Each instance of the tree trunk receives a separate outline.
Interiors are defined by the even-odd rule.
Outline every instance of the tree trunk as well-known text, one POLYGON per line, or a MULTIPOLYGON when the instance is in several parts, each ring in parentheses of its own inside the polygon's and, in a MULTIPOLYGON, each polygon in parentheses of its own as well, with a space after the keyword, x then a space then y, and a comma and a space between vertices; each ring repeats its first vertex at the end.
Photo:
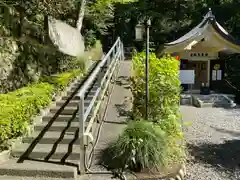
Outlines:
POLYGON ((78 16, 77 25, 76 25, 78 30, 81 31, 84 17, 85 11, 86 0, 82 0, 80 6, 79 15, 78 16))

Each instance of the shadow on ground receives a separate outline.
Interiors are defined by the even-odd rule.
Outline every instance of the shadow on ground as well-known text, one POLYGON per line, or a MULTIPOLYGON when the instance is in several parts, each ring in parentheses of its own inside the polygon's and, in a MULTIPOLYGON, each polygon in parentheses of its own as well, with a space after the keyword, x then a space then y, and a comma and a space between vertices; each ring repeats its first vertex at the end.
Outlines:
POLYGON ((240 137, 240 132, 236 131, 233 131, 221 128, 214 127, 210 127, 212 128, 216 131, 221 133, 228 134, 229 135, 238 138, 236 137, 240 137))
POLYGON ((200 162, 211 165, 216 168, 220 170, 223 169, 223 170, 227 170, 231 172, 235 172, 240 166, 240 140, 233 140, 229 141, 225 141, 224 143, 220 144, 203 144, 199 145, 187 144, 188 150, 191 155, 195 158, 195 161, 200 162))
POLYGON ((130 111, 125 103, 121 104, 115 104, 116 110, 117 108, 118 116, 131 116, 131 111, 130 111))
POLYGON ((119 76, 117 80, 116 79, 116 84, 120 86, 122 86, 127 89, 130 89, 131 88, 130 84, 131 86, 131 82, 128 76, 119 76))

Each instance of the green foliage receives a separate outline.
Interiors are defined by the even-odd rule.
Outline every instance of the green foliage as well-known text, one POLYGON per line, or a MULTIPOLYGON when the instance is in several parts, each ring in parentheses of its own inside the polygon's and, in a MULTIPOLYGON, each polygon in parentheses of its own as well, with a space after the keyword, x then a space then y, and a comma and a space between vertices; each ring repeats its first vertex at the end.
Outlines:
POLYGON ((102 35, 106 35, 108 31, 109 28, 113 26, 115 4, 118 3, 124 4, 132 2, 132 0, 98 0, 94 1, 87 1, 87 4, 85 20, 86 21, 91 24, 92 24, 94 30, 102 35))
MULTIPOLYGON (((26 1, 18 0, 5 0, 0 2, 0 74, 1 78, 0 83, 0 93, 6 93, 21 88, 29 83, 36 82, 43 76, 60 73, 62 72, 71 70, 77 66, 82 66, 81 61, 74 61, 73 63, 72 57, 65 55, 57 51, 50 41, 48 36, 47 21, 47 15, 53 16, 55 18, 63 21, 74 27, 76 26, 76 19, 80 2, 79 0, 61 0, 56 3, 56 1, 50 0, 46 1, 30 0, 26 1)), ((113 21, 114 7, 113 9, 115 3, 119 3, 119 1, 111 0, 106 1, 98 0, 96 1, 87 1, 86 12, 83 24, 83 32, 86 31, 85 36, 86 44, 88 49, 95 45, 96 39, 100 39, 100 36, 107 32, 108 28, 113 21)))
POLYGON ((94 60, 97 61, 95 60, 100 60, 103 54, 102 45, 100 41, 98 40, 97 40, 90 50, 85 54, 88 59, 94 60))
POLYGON ((219 23, 225 28, 234 36, 240 38, 240 32, 239 28, 240 20, 240 10, 239 1, 233 0, 202 0, 198 1, 194 0, 181 1, 177 0, 144 0, 146 1, 140 0, 139 1, 126 4, 118 4, 116 8, 114 21, 115 25, 112 31, 114 31, 116 35, 121 37, 124 41, 124 45, 134 46, 136 45, 135 38, 135 27, 139 22, 143 21, 146 16, 146 12, 147 10, 147 15, 151 18, 150 41, 154 43, 154 47, 158 48, 160 46, 164 43, 173 41, 180 37, 189 31, 201 21, 203 16, 208 12, 208 8, 212 8, 213 12, 215 15, 219 23))
POLYGON ((146 121, 142 120, 139 120, 130 122, 127 127, 117 141, 110 146, 104 153, 104 163, 108 165, 110 169, 121 169, 123 170, 128 168, 135 171, 138 171, 144 168, 158 168, 165 165, 166 161, 165 157, 166 153, 167 146, 165 133, 159 128, 161 127, 156 126, 151 122, 146 121))
POLYGON ((23 134, 27 126, 31 121, 32 116, 38 113, 41 109, 45 107, 51 102, 52 98, 53 91, 54 89, 52 85, 45 83, 39 83, 41 84, 36 84, 23 88, 11 93, 7 94, 1 94, 0 102, 1 106, 0 115, 0 149, 5 141, 10 139, 15 138, 23 134))
POLYGON ((89 48, 94 46, 96 42, 97 41, 95 32, 92 30, 87 30, 87 32, 85 34, 85 44, 86 48, 89 48))
MULTIPOLYGON (((149 113, 150 119, 156 122, 164 123, 164 119, 171 119, 174 121, 178 116, 179 105, 180 91, 179 68, 179 61, 172 57, 168 56, 158 59, 154 53, 150 53, 149 64, 149 113)), ((144 64, 145 58, 145 53, 139 53, 134 55, 133 60, 134 71, 133 84, 134 106, 134 113, 138 116, 145 117, 145 95, 144 97, 145 89, 145 78, 144 80, 145 72, 144 64)))
POLYGON ((182 142, 183 135, 181 129, 179 109, 180 88, 179 71, 179 61, 172 57, 168 56, 163 57, 159 60, 154 53, 150 53, 149 64, 149 122, 143 121, 137 121, 145 116, 145 52, 141 53, 135 53, 133 57, 133 67, 132 90, 134 99, 133 106, 134 121, 130 123, 128 127, 120 137, 118 141, 114 145, 110 146, 110 150, 108 150, 108 154, 114 154, 110 156, 111 160, 108 164, 113 165, 110 163, 118 162, 123 168, 124 162, 132 169, 142 170, 144 168, 160 168, 164 165, 169 165, 184 160, 185 155, 183 146, 181 140, 182 142), (155 141, 159 140, 160 145, 155 141))
POLYGON ((74 70, 71 72, 65 72, 60 74, 49 76, 47 76, 43 77, 41 81, 44 82, 46 82, 50 84, 54 85, 54 86, 56 90, 56 91, 60 91, 64 90, 71 81, 72 80, 76 77, 81 74, 81 71, 79 70, 74 70))
POLYGON ((45 82, 36 83, 9 93, 5 94, 0 94, 0 149, 6 149, 8 140, 18 137, 24 134, 26 129, 28 125, 32 123, 32 119, 34 115, 39 114, 40 110, 48 106, 51 101, 53 96, 56 91, 63 90, 74 78, 80 74, 79 70, 73 70, 75 71, 60 74, 56 76, 45 77, 45 82))

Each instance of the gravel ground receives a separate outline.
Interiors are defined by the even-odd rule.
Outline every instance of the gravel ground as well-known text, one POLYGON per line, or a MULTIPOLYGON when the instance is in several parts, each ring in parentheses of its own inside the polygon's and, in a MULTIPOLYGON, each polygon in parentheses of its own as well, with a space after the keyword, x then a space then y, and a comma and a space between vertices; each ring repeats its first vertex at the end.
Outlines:
POLYGON ((187 148, 189 153, 187 165, 187 170, 188 174, 186 180, 240 180, 240 109, 207 108, 197 108, 189 106, 181 106, 181 111, 183 116, 183 120, 186 126, 184 127, 187 148))

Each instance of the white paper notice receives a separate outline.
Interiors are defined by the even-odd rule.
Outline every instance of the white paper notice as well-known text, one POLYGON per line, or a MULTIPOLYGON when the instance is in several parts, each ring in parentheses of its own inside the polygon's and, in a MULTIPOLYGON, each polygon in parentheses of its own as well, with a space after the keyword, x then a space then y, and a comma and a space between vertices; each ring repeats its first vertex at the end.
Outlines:
POLYGON ((222 80, 222 70, 218 70, 217 73, 217 80, 222 80))
POLYGON ((215 81, 216 81, 216 78, 217 74, 216 70, 212 70, 212 80, 215 81))
POLYGON ((194 84, 195 76, 194 70, 180 70, 180 78, 181 84, 194 84))

